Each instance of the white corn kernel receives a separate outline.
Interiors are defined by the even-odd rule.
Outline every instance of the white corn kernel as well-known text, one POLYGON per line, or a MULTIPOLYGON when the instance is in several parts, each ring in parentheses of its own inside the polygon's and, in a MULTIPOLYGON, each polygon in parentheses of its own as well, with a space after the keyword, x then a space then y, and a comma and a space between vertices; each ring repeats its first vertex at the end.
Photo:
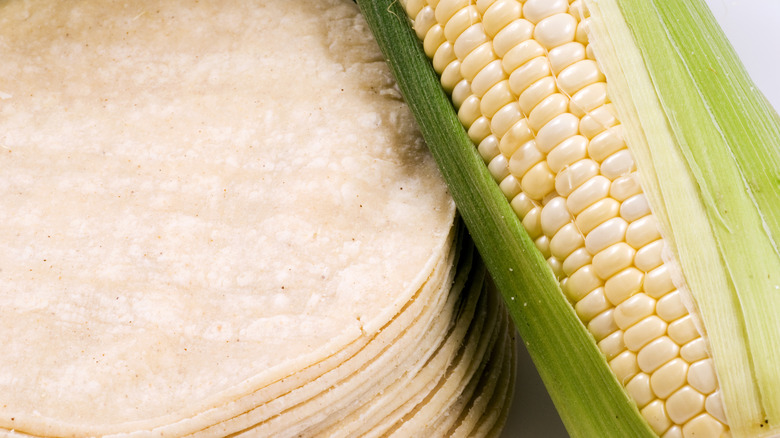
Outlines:
POLYGON ((687 314, 688 312, 682 300, 681 293, 676 290, 666 294, 658 300, 657 307, 657 314, 663 319, 668 322, 671 322, 687 314))
POLYGON ((541 235, 534 240, 535 245, 542 255, 546 258, 551 256, 549 247, 550 240, 546 235, 541 235))
POLYGON ((721 394, 720 390, 714 392, 707 397, 705 401, 705 408, 707 412, 719 421, 725 423, 727 422, 723 406, 721 394))
POLYGON ((589 36, 588 38, 589 31, 589 21, 590 20, 586 19, 579 22, 575 34, 575 39, 576 41, 586 45, 589 43, 589 36))
MULTIPOLYGON (((536 41, 532 39, 528 39, 518 43, 512 47, 502 58, 502 65, 506 72, 510 73, 534 60, 535 63, 540 63, 544 60, 545 54, 545 49, 536 41)), ((538 77, 549 76, 549 69, 538 66, 534 70, 545 72, 538 77)), ((528 64, 525 68, 532 69, 532 65, 528 64)), ((529 84, 535 80, 525 80, 529 84)))
POLYGON ((708 358, 696 362, 691 365, 688 371, 688 381, 691 386, 698 391, 704 394, 709 394, 713 392, 717 389, 717 380, 713 364, 712 359, 708 358))
MULTIPOLYGON (((451 93, 453 104, 457 110, 459 109, 467 98, 472 95, 470 83, 464 79, 461 79, 454 87, 451 93)), ((454 51, 453 54, 454 57, 454 51)))
POLYGON ((627 348, 633 351, 637 351, 654 340, 659 338, 665 334, 667 325, 663 320, 654 315, 652 315, 643 319, 632 326, 625 330, 624 337, 624 342, 627 348))
POLYGON ((669 324, 668 331, 669 336, 678 344, 683 345, 688 342, 701 336, 694 323, 691 315, 687 315, 669 324))
POLYGON ((621 202, 629 197, 642 192, 638 177, 635 172, 628 175, 619 177, 612 182, 609 192, 610 196, 621 202))
POLYGON ((548 164, 553 172, 558 173, 566 167, 574 163, 587 157, 587 139, 580 135, 574 135, 564 140, 552 149, 546 157, 548 164))
POLYGON ((705 396, 689 386, 685 386, 674 393, 666 400, 667 413, 672 421, 679 424, 683 424, 704 410, 704 406, 705 396))
POLYGON ((683 431, 683 435, 685 438, 708 437, 719 437, 723 436, 725 428, 723 424, 711 416, 705 413, 698 416, 690 420, 682 427, 683 431))
POLYGON ((587 250, 594 254, 614 244, 624 240, 628 226, 627 222, 621 218, 617 217, 608 220, 596 227, 588 233, 585 239, 585 243, 587 250))
POLYGON ((613 109, 612 104, 608 103, 588 112, 585 116, 582 117, 580 125, 580 132, 587 137, 591 139, 597 135, 610 127, 615 126, 618 122, 613 109))
POLYGON ((464 78, 469 81, 473 81, 474 77, 491 62, 499 58, 497 58, 493 51, 491 42, 485 42, 469 53, 461 62, 461 73, 464 78))
POLYGON ((625 142, 622 137, 622 126, 614 126, 600 133, 591 139, 588 148, 589 155, 596 161, 601 162, 608 157, 617 152, 626 148, 625 142))
POLYGON ((582 299, 585 295, 598 287, 602 286, 602 282, 594 273, 591 265, 587 265, 579 269, 568 278, 565 291, 568 297, 575 302, 577 302, 582 299))
MULTIPOLYGON (((527 20, 523 18, 513 21, 496 34, 493 43, 494 50, 499 57, 504 57, 512 48, 521 43, 530 39, 533 33, 534 24, 527 20)), ((507 69, 508 72, 513 69, 507 69)))
POLYGON ((586 55, 588 59, 590 59, 597 60, 595 54, 595 52, 592 45, 588 44, 586 46, 586 55))
POLYGON ((630 222, 632 222, 645 216, 651 213, 649 205, 646 196, 642 193, 630 197, 623 202, 620 208, 620 216, 630 222))
POLYGON ((547 97, 541 102, 528 114, 529 126, 531 129, 537 132, 545 125, 559 115, 566 112, 568 105, 568 101, 567 97, 560 93, 556 93, 547 97))
POLYGON ((671 421, 666 412, 664 401, 656 399, 643 408, 641 409, 641 413, 655 433, 659 435, 663 434, 671 425, 671 421))
MULTIPOLYGON (((563 92, 572 95, 587 86, 593 83, 601 82, 604 78, 603 74, 599 69, 595 61, 587 59, 583 59, 565 68, 558 76, 558 80, 559 86, 563 92)), ((578 43, 569 43, 572 44, 580 44, 578 43)))
POLYGON ((556 117, 539 130, 536 136, 537 144, 541 152, 548 153, 559 144, 565 140, 577 134, 579 120, 574 116, 569 113, 565 113, 556 117))
POLYGON ((634 376, 640 372, 637 362, 637 356, 634 352, 628 351, 624 351, 608 362, 610 366, 617 378, 623 385, 629 381, 634 376))
POLYGON ((462 59, 473 50, 480 45, 490 40, 488 36, 487 36, 481 23, 475 23, 460 33, 454 43, 454 50, 458 59, 462 59))
POLYGON ((566 207, 565 198, 558 196, 556 196, 545 204, 541 212, 542 229, 543 233, 548 236, 552 236, 565 225, 571 222, 571 215, 566 207))
MULTIPOLYGON (((550 246, 552 254, 558 258, 565 260, 568 260, 569 256, 584 246, 584 237, 576 227, 574 224, 570 223, 563 227, 552 237, 550 246)), ((588 253, 588 261, 590 262, 591 258, 588 253)))
POLYGON ((569 111, 577 117, 582 117, 607 103, 607 93, 605 83, 593 83, 583 88, 572 96, 569 106, 569 111))
MULTIPOLYGON (((581 267, 592 262, 592 257, 584 247, 580 247, 565 257, 563 264, 563 270, 566 276, 570 276, 574 272, 581 267)), ((552 241, 551 243, 551 249, 554 253, 552 241)))
MULTIPOLYGON (((473 123, 482 116, 479 111, 480 103, 480 99, 476 96, 472 94, 463 102, 458 112, 458 117, 461 122, 467 129, 470 128, 473 123)), ((450 65, 457 64, 455 62, 450 65)))
POLYGON ((435 14, 436 20, 440 23, 446 23, 454 15, 459 11, 469 7, 470 1, 468 0, 439 0, 439 1, 435 8, 436 12, 435 14))
POLYGON ((635 250, 630 246, 624 242, 619 242, 599 252, 593 256, 593 263, 594 269, 597 275, 604 280, 608 279, 618 272, 633 265, 633 261, 635 250))
MULTIPOLYGON (((459 10, 450 18, 446 21, 438 21, 444 28, 444 37, 449 41, 453 42, 457 40, 459 36, 471 26, 480 22, 479 11, 475 6, 468 6, 459 10)), ((442 9, 437 6, 436 10, 437 15, 442 9)))
MULTIPOLYGON (((637 252, 635 258, 635 264, 637 268, 645 272, 647 272, 661 265, 663 262, 664 240, 658 240, 641 247, 637 252)), ((633 199, 633 197, 628 199, 633 199)))
POLYGON ((523 14, 526 18, 534 23, 538 23, 542 20, 555 14, 565 12, 567 11, 569 5, 567 0, 528 0, 524 3, 523 14))
POLYGON ((645 275, 644 285, 644 289, 647 294, 654 298, 659 299, 675 289, 671 275, 667 265, 665 264, 652 270, 645 275))
POLYGON ((510 174, 507 167, 507 161, 505 156, 501 154, 497 154, 495 158, 488 163, 488 169, 496 181, 500 181, 510 174))
POLYGON ((570 3, 569 11, 579 22, 586 18, 590 16, 590 13, 583 1, 579 0, 576 0, 570 3))
POLYGON ((540 215, 541 215, 541 207, 536 205, 523 217, 522 221, 523 225, 531 238, 535 239, 542 235, 540 215))
POLYGON ((601 164, 601 170, 603 175, 610 179, 614 179, 627 174, 637 169, 636 168, 635 163, 631 154, 627 148, 623 150, 619 151, 605 159, 601 164))
POLYGON ((478 147, 478 151, 483 160, 488 163, 496 156, 500 153, 499 149, 499 145, 498 141, 495 136, 491 136, 493 135, 487 137, 480 142, 478 147))
POLYGON ((601 352, 605 355, 607 360, 611 360, 626 350, 623 340, 623 332, 618 330, 607 336, 605 338, 598 342, 598 346, 601 352))
POLYGON ((425 36, 423 42, 423 46, 424 50, 429 57, 433 57, 438 49, 446 40, 444 33, 444 29, 441 25, 436 24, 429 29, 425 36))
POLYGON ((426 0, 408 0, 403 5, 406 12, 410 17, 415 17, 422 9, 422 8, 426 6, 426 0))
MULTIPOLYGON (((452 93, 454 90, 454 88, 463 78, 460 73, 460 63, 458 60, 454 60, 447 65, 444 70, 441 74, 441 82, 442 86, 447 93, 452 93)), ((470 94, 467 98, 476 97, 470 94)), ((461 103, 462 108, 463 103, 461 103)))
POLYGON ((631 267, 626 269, 615 275, 605 282, 605 293, 607 297, 613 305, 618 305, 641 290, 644 274, 635 268, 631 267))
POLYGON ((698 338, 684 345, 680 350, 680 354, 683 359, 690 363, 692 363, 704 359, 708 357, 707 347, 704 338, 698 338))
POLYGON ((558 280, 564 277, 561 260, 553 256, 549 256, 546 260, 558 280))
POLYGON ((538 22, 534 31, 534 38, 548 50, 567 43, 574 41, 578 23, 574 17, 567 13, 563 12, 545 18, 538 22))
POLYGON ((460 10, 447 21, 444 28, 444 34, 447 40, 454 41, 470 26, 480 21, 480 16, 476 7, 472 6, 469 6, 460 10))
POLYGON ((478 144, 487 137, 492 135, 490 130, 489 121, 485 116, 479 116, 471 125, 468 130, 468 134, 470 138, 474 143, 478 144))
POLYGON ((594 228, 608 220, 618 216, 619 213, 620 203, 611 197, 606 197, 589 206, 578 214, 575 221, 578 228, 585 234, 590 233, 594 228))
POLYGON ((636 248, 640 248, 645 245, 661 238, 655 217, 651 215, 648 215, 632 222, 626 232, 626 240, 628 243, 636 248))
POLYGON ((614 316, 617 326, 623 330, 627 329, 643 319, 653 314, 656 306, 656 301, 652 298, 643 293, 638 293, 620 303, 616 306, 614 316))
POLYGON ((522 8, 520 3, 515 0, 498 0, 485 10, 482 20, 487 34, 494 37, 502 29, 514 20, 521 18, 522 14, 522 8))
POLYGON ((509 75, 509 82, 511 90, 517 95, 521 94, 530 86, 540 79, 550 76, 549 65, 543 56, 539 56, 528 61, 521 66, 515 69, 506 69, 511 72, 509 75))
POLYGON ((571 193, 567 200, 567 204, 573 215, 577 215, 586 208, 598 201, 607 197, 610 189, 610 181, 601 175, 597 175, 581 185, 571 193))
POLYGON ((685 385, 688 368, 688 363, 678 357, 668 362, 652 373, 650 380, 650 384, 654 393, 660 398, 665 399, 684 385, 685 385))
POLYGON ((529 198, 525 194, 521 192, 513 198, 510 204, 513 210, 518 216, 522 221, 530 211, 536 207, 536 204, 529 198))
POLYGON ((599 164, 592 160, 586 158, 570 165, 557 174, 555 178, 555 189, 560 196, 567 197, 576 189, 595 176, 599 175, 599 164))
POLYGON ((626 385, 626 389, 630 396, 635 402, 640 409, 656 398, 651 388, 650 377, 648 374, 640 372, 631 379, 626 385))
MULTIPOLYGON (((482 14, 485 14, 488 9, 493 5, 499 2, 496 0, 477 0, 476 3, 477 10, 482 14)), ((515 1, 516 3, 516 0, 509 0, 511 1, 515 1)), ((498 0, 501 1, 505 1, 503 0, 498 0)))
MULTIPOLYGON (((524 118, 518 104, 512 99, 511 94, 508 88, 508 81, 505 80, 498 83, 483 96, 482 101, 483 114, 487 114, 496 109, 492 114, 490 122, 490 128, 493 134, 503 138, 507 132, 517 123, 524 118)), ((511 157, 511 154, 506 155, 511 157)))
POLYGON ((436 24, 435 12, 433 8, 429 6, 426 6, 418 13, 414 20, 414 29, 419 39, 423 40, 425 36, 432 26, 436 24))
POLYGON ((676 357, 680 349, 678 345, 667 336, 662 336, 649 343, 641 349, 638 355, 638 362, 641 369, 647 373, 652 373, 661 366, 676 357))
POLYGON ((663 438, 683 438, 683 434, 682 429, 679 425, 673 425, 660 437, 663 438))
POLYGON ((576 42, 572 42, 563 44, 549 50, 548 59, 553 73, 557 75, 564 69, 577 62, 586 59, 585 47, 583 44, 576 42))
POLYGON ((500 60, 496 60, 489 63, 485 68, 481 69, 471 82, 471 88, 474 94, 481 97, 490 89, 500 82, 506 79, 507 75, 504 71, 500 60))
MULTIPOLYGON (((500 140, 499 143, 500 150, 506 155, 511 157, 520 146, 530 141, 533 141, 534 136, 527 124, 527 119, 523 118, 523 119, 515 123, 500 140)), ((516 176, 520 176, 519 172, 516 176)))
POLYGON ((519 194, 522 190, 520 184, 512 174, 508 175, 500 182, 499 187, 507 199, 512 199, 519 194))
POLYGON ((541 161, 533 166, 525 173, 521 179, 521 185, 524 191, 533 199, 540 201, 546 196, 554 191, 555 181, 555 177, 547 165, 546 161, 541 161))
POLYGON ((438 74, 442 74, 445 69, 449 64, 457 59, 455 55, 453 47, 450 42, 445 41, 444 43, 437 48, 432 60, 434 69, 438 74))
POLYGON ((597 342, 619 329, 614 323, 613 314, 614 309, 608 309, 592 319, 587 325, 589 332, 593 335, 597 342))
POLYGON ((528 114, 538 105, 544 100, 553 94, 558 92, 558 88, 554 78, 551 76, 546 76, 539 79, 527 87, 519 96, 517 100, 519 106, 524 114, 528 114))
MULTIPOLYGON (((512 153, 509 162, 509 170, 514 175, 521 178, 535 165, 545 159, 544 156, 538 149, 534 140, 531 140, 524 143, 512 153)), ((502 153, 508 152, 508 147, 504 148, 506 143, 502 142, 499 146, 502 153)))
POLYGON ((575 311, 584 323, 586 323, 602 312, 610 308, 611 306, 605 296, 603 287, 599 287, 590 292, 583 298, 575 304, 575 311))

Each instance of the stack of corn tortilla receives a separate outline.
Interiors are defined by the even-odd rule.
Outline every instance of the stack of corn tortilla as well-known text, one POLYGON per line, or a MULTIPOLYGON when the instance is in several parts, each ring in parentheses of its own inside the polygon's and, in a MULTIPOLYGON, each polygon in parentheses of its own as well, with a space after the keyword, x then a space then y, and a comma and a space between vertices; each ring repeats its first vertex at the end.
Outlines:
POLYGON ((354 3, 347 0, 184 1, 46 1, 0 0, 0 333, 4 334, 0 362, 0 436, 493 436, 501 432, 515 372, 511 325, 464 231, 459 227, 453 202, 354 3))

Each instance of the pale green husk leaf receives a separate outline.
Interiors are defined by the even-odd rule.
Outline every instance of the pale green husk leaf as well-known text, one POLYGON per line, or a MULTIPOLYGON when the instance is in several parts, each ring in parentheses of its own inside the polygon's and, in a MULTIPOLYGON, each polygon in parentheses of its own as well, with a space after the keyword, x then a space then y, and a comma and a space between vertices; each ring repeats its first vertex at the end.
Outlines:
POLYGON ((766 436, 780 431, 780 258, 780 126, 777 115, 754 85, 703 1, 677 1, 601 0, 588 2, 594 18, 592 42, 610 85, 610 95, 618 108, 647 195, 671 245, 693 299, 690 306, 698 308, 716 366, 726 412, 734 436, 766 436))

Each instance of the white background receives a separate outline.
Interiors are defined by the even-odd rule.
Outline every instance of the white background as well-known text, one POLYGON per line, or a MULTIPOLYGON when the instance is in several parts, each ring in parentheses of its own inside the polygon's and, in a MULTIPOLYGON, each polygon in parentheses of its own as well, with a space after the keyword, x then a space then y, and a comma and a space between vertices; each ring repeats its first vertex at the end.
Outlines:
MULTIPOLYGON (((769 99, 776 109, 780 110, 780 0, 706 0, 727 35, 759 88, 769 99)), ((568 436, 526 352, 522 349, 518 363, 518 379, 515 392, 515 398, 503 437, 533 437, 556 438, 568 436)))

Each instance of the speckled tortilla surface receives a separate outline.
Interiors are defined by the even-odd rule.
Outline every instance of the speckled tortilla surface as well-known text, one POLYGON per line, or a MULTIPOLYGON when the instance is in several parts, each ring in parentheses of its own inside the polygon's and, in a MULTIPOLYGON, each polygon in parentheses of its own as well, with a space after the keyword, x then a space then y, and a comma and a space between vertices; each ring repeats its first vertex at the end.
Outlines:
POLYGON ((419 289, 446 250, 454 215, 453 203, 355 6, 349 1, 264 0, 260 1, 44 1, 0 0, 0 334, 0 427, 34 434, 127 432, 164 426, 267 384, 320 360, 384 326, 419 289))

